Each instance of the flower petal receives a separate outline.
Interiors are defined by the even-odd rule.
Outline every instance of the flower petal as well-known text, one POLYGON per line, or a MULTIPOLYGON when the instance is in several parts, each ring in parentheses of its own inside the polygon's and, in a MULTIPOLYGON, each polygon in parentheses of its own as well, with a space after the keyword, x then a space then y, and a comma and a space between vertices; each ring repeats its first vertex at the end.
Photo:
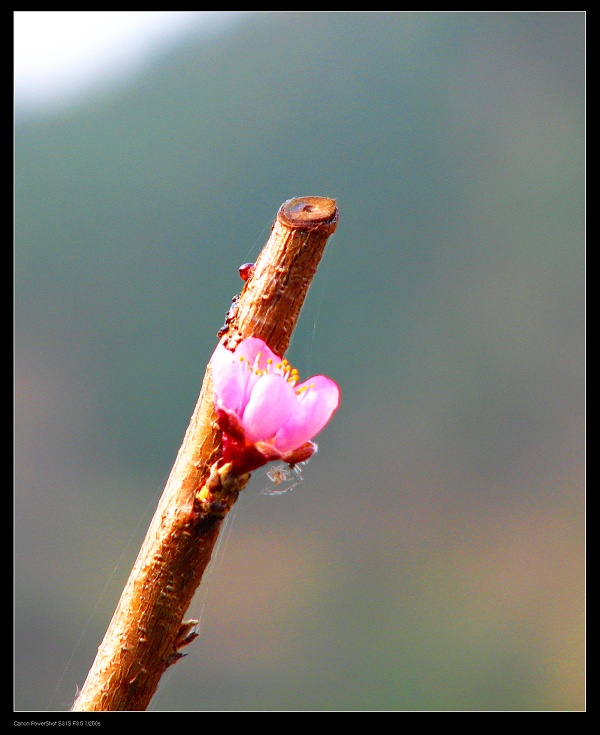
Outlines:
POLYGON ((251 366, 261 369, 265 369, 269 360, 273 362, 280 362, 281 358, 274 353, 262 339, 251 337, 240 342, 235 351, 236 357, 244 357, 251 366), (258 363, 255 365, 255 360, 258 363))
POLYGON ((315 436, 328 422, 339 404, 340 394, 339 388, 335 382, 325 376, 319 375, 296 387, 296 401, 293 412, 288 421, 283 424, 276 435, 274 445, 279 451, 284 453, 294 450, 315 436))
POLYGON ((241 362, 235 354, 226 349, 223 345, 219 343, 211 359, 213 389, 216 405, 240 416, 245 404, 250 371, 246 363, 241 362))
POLYGON ((263 370, 268 367, 269 359, 273 364, 281 361, 260 338, 247 338, 240 343, 233 353, 220 343, 215 350, 211 359, 214 395, 218 407, 237 414, 241 418, 253 388, 259 377, 257 370, 263 370))
POLYGON ((245 440, 250 443, 261 442, 270 443, 280 427, 287 422, 292 415, 297 401, 297 397, 292 385, 277 375, 263 375, 256 382, 252 390, 242 418, 245 440))

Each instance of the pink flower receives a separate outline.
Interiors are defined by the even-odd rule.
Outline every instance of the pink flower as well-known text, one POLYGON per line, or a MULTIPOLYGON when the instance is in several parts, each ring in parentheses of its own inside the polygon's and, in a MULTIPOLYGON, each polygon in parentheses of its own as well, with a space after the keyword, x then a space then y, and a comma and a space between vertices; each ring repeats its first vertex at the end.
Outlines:
POLYGON ((287 361, 275 355, 261 339, 251 337, 242 341, 233 352, 218 344, 211 360, 215 403, 219 425, 223 432, 223 458, 233 463, 237 472, 248 472, 273 460, 280 459, 292 465, 308 459, 316 449, 316 445, 310 440, 324 428, 339 405, 340 393, 337 384, 323 375, 316 375, 300 385, 298 371, 292 368, 287 361))

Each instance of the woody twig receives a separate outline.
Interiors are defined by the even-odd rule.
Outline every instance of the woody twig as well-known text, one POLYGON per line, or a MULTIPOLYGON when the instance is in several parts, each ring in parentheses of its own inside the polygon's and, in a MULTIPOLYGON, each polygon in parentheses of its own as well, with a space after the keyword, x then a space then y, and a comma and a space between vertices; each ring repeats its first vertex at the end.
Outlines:
MULTIPOLYGON (((216 418, 213 395, 211 369, 208 365, 199 398, 174 465, 141 549, 86 681, 73 706, 74 711, 146 710, 164 671, 184 655, 181 650, 196 637, 193 620, 184 621, 184 616, 208 564, 223 521, 249 478, 249 473, 235 474, 229 465, 221 463, 222 433, 216 418)), ((282 205, 269 238, 230 313, 220 335, 222 344, 231 351, 246 337, 260 337, 277 355, 284 356, 304 300, 328 239, 336 228, 338 215, 335 200, 319 197, 303 197, 289 200, 282 205)))

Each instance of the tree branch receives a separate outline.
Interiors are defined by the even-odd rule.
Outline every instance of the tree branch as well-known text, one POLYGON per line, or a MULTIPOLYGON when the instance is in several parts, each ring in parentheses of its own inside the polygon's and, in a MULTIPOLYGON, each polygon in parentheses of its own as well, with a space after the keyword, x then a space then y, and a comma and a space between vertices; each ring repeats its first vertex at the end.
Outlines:
MULTIPOLYGON (((174 465, 135 564, 86 681, 73 706, 74 711, 144 710, 148 705, 166 668, 184 655, 179 650, 195 638, 194 621, 182 621, 209 561, 223 520, 251 475, 234 475, 230 465, 220 466, 221 438, 213 405, 211 369, 208 365, 198 401, 174 465)), ((304 197, 289 200, 282 205, 269 238, 238 299, 234 302, 219 336, 226 347, 233 350, 239 342, 250 336, 259 337, 278 355, 284 356, 305 297, 328 238, 336 228, 338 215, 335 200, 318 197, 304 197)))

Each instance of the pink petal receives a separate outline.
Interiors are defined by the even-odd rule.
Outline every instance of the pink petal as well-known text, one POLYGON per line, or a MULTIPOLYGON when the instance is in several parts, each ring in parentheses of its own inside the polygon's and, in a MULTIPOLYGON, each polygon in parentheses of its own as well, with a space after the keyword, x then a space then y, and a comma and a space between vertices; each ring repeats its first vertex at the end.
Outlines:
POLYGON ((275 438, 274 446, 283 453, 291 451, 313 438, 328 422, 339 404, 340 393, 339 388, 335 382, 324 376, 315 376, 304 383, 296 387, 297 398, 293 412, 288 421, 282 425, 275 438), (297 392, 305 386, 306 390, 297 392))
POLYGON ((263 369, 267 368, 267 362, 270 358, 274 363, 281 361, 281 358, 272 351, 263 340, 254 337, 250 337, 239 343, 235 351, 236 357, 243 356, 253 366, 257 356, 260 352, 260 357, 258 363, 258 368, 263 369))
POLYGON ((230 412, 234 412, 241 418, 253 388, 259 377, 256 373, 257 369, 262 370, 267 369, 269 359, 275 364, 281 361, 260 338, 247 338, 241 342, 233 352, 225 348, 221 342, 217 347, 211 359, 213 379, 213 389, 216 402, 219 407, 230 412))
POLYGON ((246 443, 270 442, 280 428, 291 416, 296 404, 296 394, 291 384, 280 376, 274 375, 263 375, 256 382, 252 390, 242 418, 246 443))
POLYGON ((247 364, 240 361, 236 355, 228 350, 220 343, 216 349, 211 360, 214 398, 218 406, 241 416, 245 404, 250 371, 247 364))

